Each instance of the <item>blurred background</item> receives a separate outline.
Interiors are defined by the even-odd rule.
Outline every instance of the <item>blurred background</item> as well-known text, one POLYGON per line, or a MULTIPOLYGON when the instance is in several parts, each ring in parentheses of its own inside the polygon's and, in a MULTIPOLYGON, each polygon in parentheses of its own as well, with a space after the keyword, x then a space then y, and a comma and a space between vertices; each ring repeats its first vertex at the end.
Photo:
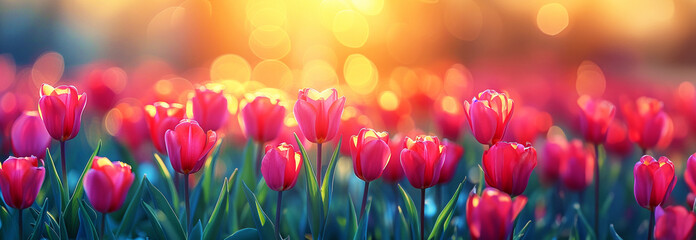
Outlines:
MULTIPOLYGON (((299 88, 337 88, 347 101, 341 128, 345 140, 364 125, 404 135, 422 131, 441 134, 436 125, 438 115, 462 116, 462 102, 489 88, 507 92, 515 101, 516 109, 505 140, 534 142, 547 135, 564 134, 570 138, 579 136, 577 98, 582 95, 605 98, 618 105, 617 118, 621 123, 621 101, 646 96, 661 99, 674 123, 674 139, 654 152, 669 155, 681 174, 686 157, 696 150, 691 132, 696 126, 696 1, 646 0, 477 1, 471 0, 158 0, 145 1, 124 0, 0 0, 0 125, 6 133, 15 117, 25 110, 36 110, 40 84, 73 84, 89 95, 86 114, 95 121, 83 120, 83 141, 93 147, 108 133, 130 148, 138 161, 151 162, 153 147, 140 147, 149 140, 141 106, 157 101, 186 103, 197 86, 216 83, 228 93, 230 122, 224 131, 230 143, 242 145, 246 141, 237 121, 238 110, 256 94, 273 95, 291 110, 299 88)), ((616 146, 606 146, 613 159, 632 159, 617 165, 630 168, 637 159, 638 150, 628 142, 624 125, 613 140, 616 146)), ((465 131, 447 138, 465 138, 474 149, 466 149, 467 167, 475 167, 481 151, 465 131)), ((613 204, 630 204, 630 176, 621 174, 627 186, 619 186, 624 196, 613 204)), ((287 132, 281 140, 292 141, 291 134, 296 125, 291 111, 287 111, 287 132)), ((675 189, 674 201, 683 203, 687 192, 685 184, 681 181, 675 189)), ((339 164, 338 175, 348 178, 351 169, 349 160, 339 164)), ((636 224, 627 223, 616 227, 628 234, 636 224)), ((466 131, 465 118, 457 123, 466 131)), ((462 170, 458 182, 469 172, 462 170)), ((7 141, 3 141, 5 153, 8 149, 7 141)), ((617 216, 632 216, 621 211, 617 216)))

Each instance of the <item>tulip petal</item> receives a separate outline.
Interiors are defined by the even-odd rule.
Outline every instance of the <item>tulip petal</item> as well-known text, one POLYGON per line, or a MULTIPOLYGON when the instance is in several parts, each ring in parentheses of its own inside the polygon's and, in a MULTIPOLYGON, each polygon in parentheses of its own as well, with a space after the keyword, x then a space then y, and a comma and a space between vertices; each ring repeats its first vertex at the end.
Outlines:
POLYGON ((298 100, 294 106, 294 116, 298 123, 298 126, 304 135, 307 140, 311 142, 317 142, 316 123, 317 118, 315 117, 318 113, 317 109, 306 101, 298 100))
POLYGON ((85 176, 84 182, 84 186, 85 192, 90 202, 96 211, 104 213, 108 212, 111 205, 112 197, 112 191, 114 187, 111 181, 108 176, 104 173, 98 170, 90 169, 85 176))
POLYGON ((66 107, 64 103, 57 97, 53 96, 43 96, 39 101, 39 112, 42 118, 47 130, 51 136, 53 138, 57 140, 63 140, 64 130, 64 121, 66 117, 66 107))

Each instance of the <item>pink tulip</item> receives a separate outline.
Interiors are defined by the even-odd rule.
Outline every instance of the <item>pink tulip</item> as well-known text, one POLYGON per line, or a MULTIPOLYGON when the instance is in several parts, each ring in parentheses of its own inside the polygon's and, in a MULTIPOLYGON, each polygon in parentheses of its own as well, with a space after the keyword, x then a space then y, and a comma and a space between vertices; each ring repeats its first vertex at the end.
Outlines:
POLYGON ((171 104, 164 102, 156 102, 151 105, 145 106, 146 118, 148 125, 151 139, 158 152, 162 153, 166 153, 165 136, 166 131, 174 128, 182 119, 185 113, 183 105, 175 103, 171 104))
POLYGON ((442 142, 445 147, 445 160, 443 166, 441 170, 440 175, 438 182, 439 184, 446 183, 450 182, 456 173, 458 165, 461 160, 464 153, 464 148, 455 142, 452 142, 446 139, 442 142))
POLYGON ((388 143, 389 137, 387 132, 376 132, 374 129, 362 128, 358 134, 351 137, 350 145, 351 153, 355 175, 364 181, 369 182, 379 178, 386 167, 390 158, 391 152, 388 143))
POLYGON ((193 115, 193 119, 197 121, 205 131, 209 130, 218 131, 225 123, 229 116, 227 99, 221 89, 217 88, 201 86, 195 90, 195 95, 191 100, 191 104, 193 115))
POLYGON ((450 139, 454 141, 458 140, 461 134, 464 124, 467 120, 467 116, 461 104, 451 96, 446 96, 435 101, 434 112, 436 126, 444 138, 450 139))
POLYGON ((263 143, 271 141, 278 137, 284 122, 286 109, 279 102, 279 100, 272 100, 265 96, 258 96, 251 102, 245 105, 241 112, 245 133, 248 137, 259 143, 263 143))
POLYGON ((84 178, 84 190, 89 201, 96 211, 103 213, 110 213, 116 211, 121 208, 126 198, 128 192, 134 180, 134 175, 131 170, 131 166, 125 163, 117 161, 111 162, 108 158, 104 157, 95 156, 91 168, 86 174, 84 178))
POLYGON ((635 100, 635 105, 630 101, 624 101, 622 107, 624 116, 628 125, 630 140, 636 143, 644 150, 659 146, 667 146, 671 141, 673 137, 674 127, 672 120, 663 109, 663 103, 657 99, 642 97, 635 100))
POLYGON ((439 139, 435 136, 417 136, 415 140, 405 137, 403 150, 401 152, 401 164, 407 179, 414 188, 423 189, 429 188, 437 184, 440 176, 441 170, 444 164, 446 156, 445 146, 440 143, 439 139))
POLYGON ((676 177, 673 163, 667 158, 663 156, 656 160, 652 157, 648 155, 644 155, 634 166, 634 191, 635 199, 641 207, 648 209, 652 211, 658 206, 662 205, 669 196, 673 189, 677 179, 676 177))
POLYGON ((339 125, 345 102, 345 97, 338 98, 338 94, 336 89, 328 89, 321 92, 310 88, 306 88, 299 91, 298 99, 294 107, 294 114, 301 131, 310 142, 319 143, 330 141, 337 136, 339 125))
POLYGON ((391 141, 388 143, 391 151, 391 155, 386 167, 383 172, 382 177, 383 180, 389 183, 396 183, 400 181, 404 176, 404 171, 401 164, 400 158, 401 152, 404 148, 404 144, 403 143, 405 138, 397 134, 392 137, 391 141))
POLYGON ((40 190, 45 177, 45 169, 39 163, 43 166, 43 161, 32 156, 30 157, 10 157, 2 163, 0 170, 0 190, 2 191, 3 197, 7 205, 16 209, 24 209, 30 207, 34 202, 40 190))
POLYGON ((47 130, 52 138, 61 141, 69 140, 77 136, 80 129, 80 125, 82 114, 86 104, 87 97, 85 93, 78 95, 77 89, 73 86, 67 86, 63 85, 55 88, 47 84, 43 84, 40 91, 39 108, 39 113, 44 123, 47 130))
POLYGON ((684 174, 685 181, 692 193, 696 193, 696 153, 693 153, 688 159, 686 164, 686 168, 684 174))
POLYGON ((469 227, 471 238, 475 240, 481 239, 492 240, 506 240, 511 233, 514 226, 514 221, 526 204, 528 199, 524 196, 518 196, 513 199, 507 194, 494 188, 485 188, 480 198, 473 190, 469 195, 466 206, 466 220, 469 227))
POLYGON ((696 224, 696 215, 682 206, 671 206, 664 209, 664 214, 663 214, 657 218, 655 228, 655 239, 660 240, 682 240, 691 239, 694 234, 694 227, 696 224))
POLYGON ((540 159, 539 169, 538 167, 540 179, 543 183, 547 184, 551 184, 556 182, 560 177, 560 168, 561 162, 565 161, 568 157, 568 150, 569 146, 568 142, 564 136, 558 136, 554 135, 549 137, 545 143, 543 150, 543 153, 540 159))
POLYGON ((464 112, 466 113, 471 131, 478 142, 485 145, 490 145, 494 144, 502 139, 511 117, 514 107, 514 101, 508 97, 506 93, 499 93, 493 90, 488 89, 480 93, 469 103, 468 101, 464 102, 464 112))
POLYGON ((561 161, 560 168, 560 174, 565 187, 571 190, 578 191, 582 191, 592 182, 594 174, 594 167, 595 163, 594 150, 591 148, 586 148, 581 140, 575 139, 568 144, 568 149, 567 158, 563 161, 561 161))
POLYGON ((44 159, 46 153, 46 149, 50 146, 51 138, 44 125, 37 111, 28 111, 23 113, 20 117, 16 119, 12 127, 11 133, 12 147, 14 155, 27 157, 30 156, 35 156, 39 159, 44 159))
POLYGON ((580 126, 585 139, 586 140, 594 144, 602 144, 606 139, 608 130, 611 123, 614 118, 615 112, 615 108, 613 104, 607 101, 594 99, 586 95, 584 95, 579 98, 577 102, 581 110, 580 119, 580 126))
POLYGON ((525 147, 524 145, 518 143, 498 142, 489 149, 483 152, 482 166, 485 177, 485 181, 488 186, 496 188, 512 196, 516 196, 522 194, 526 188, 530 176, 533 169, 537 163, 537 154, 535 149, 529 145, 525 147))
POLYGON ((204 164, 207 156, 217 141, 217 136, 215 132, 211 130, 205 132, 195 120, 187 119, 183 119, 174 129, 167 130, 165 134, 165 143, 168 155, 174 170, 179 173, 184 174, 189 174, 198 172, 204 164))
POLYGON ((288 190, 294 187, 301 169, 303 162, 301 154, 295 150, 291 144, 282 143, 275 147, 267 145, 265 150, 265 154, 262 161, 261 172, 268 187, 275 191, 283 191, 288 190))

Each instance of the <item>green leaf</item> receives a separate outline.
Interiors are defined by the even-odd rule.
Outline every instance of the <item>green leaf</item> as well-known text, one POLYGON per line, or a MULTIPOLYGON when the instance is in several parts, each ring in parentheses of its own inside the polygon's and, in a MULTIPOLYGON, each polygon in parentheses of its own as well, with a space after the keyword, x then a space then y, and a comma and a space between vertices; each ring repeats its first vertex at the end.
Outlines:
POLYGON ((399 217, 398 222, 399 220, 400 227, 398 232, 395 232, 395 234, 399 234, 400 235, 395 238, 398 239, 404 239, 413 238, 410 236, 411 232, 409 232, 409 224, 405 217, 402 209, 401 206, 397 206, 399 217))
POLYGON ((342 142, 342 138, 339 138, 339 141, 330 160, 329 165, 327 169, 325 177, 324 177, 321 189, 321 194, 323 202, 324 210, 324 216, 328 216, 328 212, 330 204, 333 187, 333 183, 335 168, 339 154, 339 150, 341 146, 342 142))
POLYGON ((146 214, 154 230, 151 234, 154 236, 154 239, 167 239, 165 236, 164 232, 156 216, 155 210, 148 204, 144 202, 141 202, 141 206, 145 209, 146 214))
POLYGON ((50 180, 54 186, 52 187, 53 197, 50 199, 56 199, 59 201, 57 205, 61 210, 66 208, 68 201, 68 196, 67 192, 64 188, 55 166, 54 161, 51 155, 49 148, 46 148, 46 155, 49 165, 46 165, 46 167, 50 173, 49 172, 49 176, 50 180))
POLYGON ((316 239, 318 240, 322 239, 324 216, 323 203, 321 195, 318 188, 318 184, 315 177, 313 169, 305 149, 296 133, 294 135, 297 143, 298 143, 303 159, 303 170, 306 182, 308 203, 307 211, 309 216, 309 224, 312 235, 312 239, 316 239))
POLYGON ((479 196, 481 195, 483 191, 483 187, 485 182, 485 174, 481 166, 482 165, 478 165, 479 171, 479 180, 477 188, 477 192, 476 192, 479 196))
POLYGON ((531 220, 529 220, 519 232, 514 236, 514 240, 518 240, 523 239, 529 226, 530 226, 531 220))
POLYGON ((405 206, 404 205, 407 215, 407 219, 410 223, 411 235, 412 239, 416 240, 420 237, 419 214, 417 210, 413 201, 403 188, 398 184, 397 184, 400 193, 405 206))
POLYGON ((361 219, 357 230, 355 235, 353 239, 356 240, 367 240, 367 232, 369 220, 369 214, 372 200, 371 199, 367 201, 365 208, 365 212, 361 219))
POLYGON ((84 193, 84 189, 83 182, 85 176, 88 170, 91 169, 94 158, 99 152, 102 145, 101 140, 100 140, 84 168, 77 183, 74 191, 67 203, 66 209, 63 212, 67 229, 69 236, 75 236, 79 228, 79 219, 78 212, 80 207, 80 203, 84 193))
POLYGON ((584 226, 586 231, 592 236, 592 239, 597 239, 596 236, 596 235, 593 229, 583 214, 579 204, 577 203, 573 204, 573 207, 584 226))
POLYGON ((189 240, 202 240, 203 235, 202 230, 201 221, 199 220, 195 226, 194 226, 189 234, 189 240))
POLYGON ((41 230, 42 224, 40 224, 44 222, 43 220, 45 217, 47 209, 47 198, 43 203, 43 204, 40 210, 40 213, 36 219, 35 223, 34 224, 34 228, 29 238, 30 239, 34 240, 35 239, 40 239, 41 235, 41 230))
POLYGON ((49 240, 60 240, 60 238, 56 232, 50 227, 48 223, 45 223, 45 230, 47 234, 49 240))
POLYGON ((356 233, 358 229, 358 221, 354 204, 349 193, 348 199, 349 203, 348 204, 348 218, 346 226, 347 232, 346 236, 355 236, 356 233))
POLYGON ((227 240, 255 240, 259 239, 259 234, 257 230, 253 228, 245 228, 239 230, 233 234, 224 239, 227 240))
POLYGON ((138 185, 136 192, 130 200, 126 210, 121 220, 120 226, 117 231, 117 235, 115 236, 120 236, 124 235, 129 238, 131 232, 134 225, 134 219, 137 212, 138 206, 142 200, 142 196, 144 191, 144 184, 146 177, 144 175, 138 185))
POLYGON ((223 139, 224 138, 219 138, 216 143, 211 154, 208 155, 205 163, 204 172, 202 176, 203 177, 201 185, 202 185, 202 189, 203 193, 204 201, 206 204, 210 202, 210 200, 213 196, 210 195, 214 194, 212 188, 213 188, 214 168, 215 170, 216 161, 223 139))
POLYGON ((278 236, 275 236, 275 230, 274 226, 272 222, 263 210, 259 204, 254 193, 247 187, 246 183, 242 183, 244 187, 245 195, 247 199, 253 219, 256 226, 257 231, 259 231, 259 235, 260 239, 267 240, 278 239, 278 236))
POLYGON ((442 210, 438 216, 436 221, 430 234, 428 238, 430 240, 437 240, 444 239, 444 234, 448 226, 455 209, 462 187, 466 179, 464 179, 458 186, 454 194, 449 201, 442 210))
MULTIPOLYGON (((256 183, 255 172, 254 173, 255 165, 255 146, 252 140, 248 140, 246 144, 244 149, 243 156, 243 166, 241 169, 240 178, 242 180, 237 182, 235 188, 238 189, 243 188, 240 186, 242 182, 256 183)), ((243 194, 236 194, 234 204, 235 202, 235 209, 237 213, 241 213, 245 205, 246 200, 243 194)))
POLYGON ((180 200, 179 200, 177 188, 174 182, 174 176, 169 171, 167 167, 161 157, 156 153, 154 155, 156 164, 161 175, 164 179, 167 184, 172 201, 175 208, 179 209, 180 200))
MULTIPOLYGON (((227 207, 228 197, 228 180, 226 177, 219 195, 218 200, 215 206, 208 222, 202 235, 203 239, 216 239, 220 233, 220 228, 223 220, 228 211, 227 207)), ((237 170, 235 170, 232 175, 233 178, 236 177, 237 170)))
POLYGON ((78 239, 84 237, 88 239, 99 239, 99 235, 91 219, 86 207, 82 202, 79 209, 80 210, 78 214, 79 222, 80 223, 78 233, 78 239))
POLYGON ((185 239, 186 235, 182 226, 176 214, 162 193, 153 185, 145 178, 145 184, 147 184, 149 191, 153 201, 156 208, 164 213, 164 218, 162 222, 162 226, 166 231, 166 233, 171 234, 170 239, 185 239))
POLYGON ((613 240, 623 240, 623 238, 619 236, 615 229, 613 224, 610 224, 610 232, 613 240))

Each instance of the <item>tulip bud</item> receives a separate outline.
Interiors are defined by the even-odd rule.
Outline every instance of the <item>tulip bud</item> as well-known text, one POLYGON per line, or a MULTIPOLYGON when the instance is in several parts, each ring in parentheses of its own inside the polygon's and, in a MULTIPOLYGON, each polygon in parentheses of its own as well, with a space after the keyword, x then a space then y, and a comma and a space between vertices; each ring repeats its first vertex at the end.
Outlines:
POLYGON ((551 184, 555 182, 559 179, 560 175, 560 168, 561 162, 565 161, 568 157, 568 142, 564 136, 558 136, 555 135, 548 137, 543 149, 543 154, 540 159, 540 168, 538 168, 541 181, 546 184, 551 184))
POLYGON ((401 162, 402 167, 407 179, 414 188, 423 189, 429 188, 437 184, 439 179, 441 170, 444 164, 446 155, 445 150, 445 146, 440 143, 439 139, 435 136, 417 136, 415 140, 406 137, 404 141, 404 147, 400 154, 401 162))
POLYGON ((145 106, 146 116, 152 142, 159 153, 166 153, 165 138, 165 131, 172 129, 181 121, 184 116, 185 112, 183 108, 183 105, 175 103, 171 104, 164 102, 155 102, 154 104, 145 106))
POLYGON ((11 157, 3 162, 0 168, 0 189, 7 205, 16 209, 24 209, 29 207, 34 203, 35 199, 41 188, 45 175, 45 168, 39 165, 39 161, 43 166, 43 161, 33 156, 29 157, 11 157))
POLYGON ((52 138, 61 141, 69 140, 77 136, 80 129, 80 124, 83 111, 86 104, 87 97, 85 93, 78 95, 77 89, 73 86, 67 86, 63 85, 55 88, 47 84, 43 84, 40 91, 39 108, 39 113, 43 121, 48 132, 52 138))
POLYGON ((210 130, 217 131, 225 124, 229 115, 228 106, 228 101, 223 92, 221 87, 208 87, 202 86, 195 90, 195 95, 191 98, 192 118, 197 121, 204 130, 210 130))
POLYGON ((364 181, 369 182, 379 178, 386 167, 390 158, 391 152, 388 143, 389 137, 387 132, 377 132, 372 129, 364 128, 360 130, 359 135, 354 135, 351 137, 350 146, 354 170, 356 176, 364 181))
POLYGON ((455 174, 457 170, 458 165, 464 153, 464 148, 455 142, 452 142, 446 139, 442 142, 446 150, 444 163, 440 173, 440 177, 437 183, 447 183, 451 181, 455 174))
POLYGON ((265 149, 265 154, 262 160, 261 169, 262 176, 263 176, 268 187, 275 191, 283 191, 291 189, 295 185, 303 163, 302 157, 300 153, 295 151, 293 146, 284 142, 273 148, 271 145, 267 145, 265 149))
POLYGON ((674 165, 669 159, 663 156, 656 160, 652 157, 648 155, 644 155, 634 166, 634 191, 635 199, 641 207, 652 210, 661 205, 669 196, 673 189, 677 179, 675 175, 674 165))
POLYGON ((467 121, 467 117, 462 105, 454 98, 449 96, 438 99, 435 103, 434 110, 436 126, 444 138, 456 141, 459 139, 463 125, 467 121))
POLYGON ((630 140, 638 144, 644 151, 659 145, 665 147, 671 142, 673 136, 674 126, 672 120, 664 111, 662 102, 654 98, 641 97, 636 100, 635 105, 630 101, 624 101, 622 108, 624 116, 628 125, 629 130, 628 135, 630 140))
POLYGON ((466 206, 466 220, 470 230, 471 238, 475 240, 481 239, 500 240, 506 240, 514 227, 514 221, 526 204, 528 199, 524 196, 519 196, 513 199, 509 195, 494 188, 485 188, 481 196, 472 191, 469 195, 466 206))
POLYGON ((84 178, 84 190, 89 201, 96 211, 103 213, 110 213, 116 211, 121 208, 126 198, 128 192, 134 180, 134 174, 132 173, 131 166, 125 163, 119 161, 111 162, 108 158, 104 157, 95 156, 90 170, 88 170, 84 178))
POLYGON ((44 159, 46 152, 46 148, 50 147, 51 138, 44 125, 37 111, 26 111, 18 118, 17 118, 12 126, 11 134, 13 154, 17 156, 35 156, 39 159, 44 159))
POLYGON ((404 171, 401 164, 400 158, 401 152, 404 148, 404 138, 398 134, 392 137, 391 141, 388 143, 391 151, 391 155, 386 167, 383 172, 382 177, 383 180, 389 183, 396 183, 400 181, 404 176, 404 171))
POLYGON ((586 95, 584 95, 579 98, 577 102, 581 110, 580 119, 580 125, 584 138, 588 141, 594 144, 600 144, 605 141, 609 127, 615 115, 615 108, 613 104, 607 101, 593 99, 586 95))
POLYGON ((575 139, 568 146, 567 158, 563 161, 560 162, 560 174, 565 187, 574 191, 582 191, 592 182, 594 174, 594 165, 595 163, 594 152, 592 148, 585 148, 582 141, 575 139))
POLYGON ((306 88, 299 91, 298 99, 294 107, 294 114, 300 129, 305 136, 310 142, 321 143, 329 141, 336 137, 339 127, 339 125, 345 102, 345 97, 338 98, 336 89, 329 89, 319 92, 310 88, 306 88))
POLYGON ((501 140, 504 134, 514 108, 514 101, 508 97, 506 93, 500 93, 489 89, 478 94, 478 97, 473 98, 471 103, 464 101, 464 110, 467 116, 470 128, 474 136, 479 143, 487 145, 491 145, 501 140))
POLYGON ((686 164, 686 168, 684 174, 685 181, 692 193, 696 193, 696 153, 693 153, 688 159, 686 164))
POLYGON ((671 206, 664 209, 664 214, 656 219, 655 231, 654 235, 657 240, 691 239, 694 232, 693 230, 696 223, 696 215, 682 206, 671 206))
POLYGON ((241 117, 243 120, 243 128, 247 137, 252 139, 257 142, 262 143, 271 141, 278 137, 279 134, 284 122, 286 109, 279 102, 279 100, 272 100, 265 96, 258 96, 251 102, 245 105, 241 112, 241 117))
POLYGON ((525 147, 521 144, 517 143, 500 142, 495 144, 489 149, 484 152, 482 162, 485 179, 487 185, 498 189, 513 196, 519 195, 523 193, 528 183, 529 178, 533 169, 537 163, 537 154, 535 149, 529 145, 525 147))
POLYGON ((195 173, 200 170, 205 162, 207 154, 211 151, 217 140, 217 136, 215 132, 211 130, 205 132, 195 120, 188 119, 184 119, 172 130, 167 130, 165 134, 165 143, 167 152, 173 168, 177 173, 186 174, 195 173))

